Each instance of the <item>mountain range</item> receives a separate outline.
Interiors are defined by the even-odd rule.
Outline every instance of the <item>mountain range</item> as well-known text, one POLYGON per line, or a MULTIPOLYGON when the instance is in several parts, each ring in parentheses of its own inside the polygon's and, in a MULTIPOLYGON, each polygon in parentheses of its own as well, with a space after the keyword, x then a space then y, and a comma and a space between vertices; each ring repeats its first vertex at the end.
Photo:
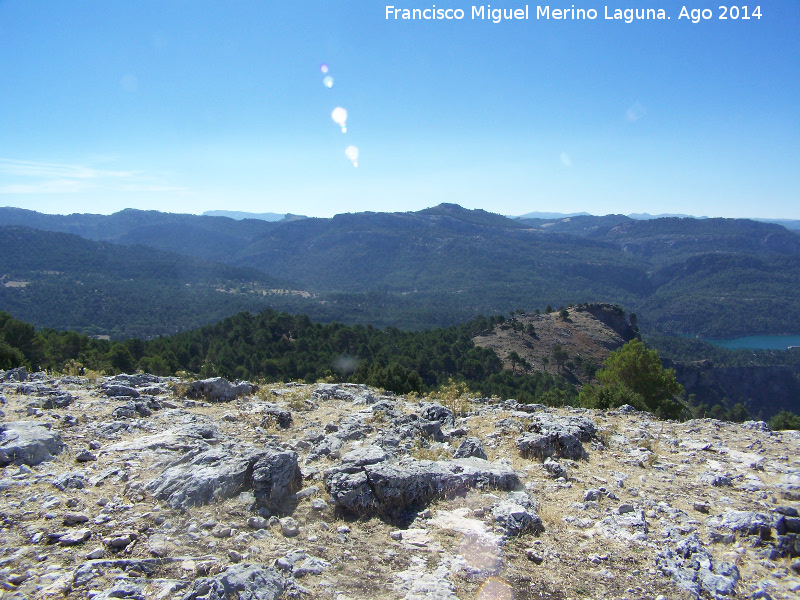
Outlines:
MULTIPOLYGON (((86 265, 86 253, 99 257, 110 252, 119 259, 116 268, 107 261, 96 261, 96 275, 105 277, 109 294, 124 273, 117 268, 127 252, 140 267, 138 282, 162 280, 163 261, 195 260, 192 268, 229 276, 230 284, 218 280, 207 286, 208 301, 242 302, 308 313, 314 319, 422 329, 465 321, 477 315, 596 301, 616 303, 637 313, 642 331, 724 338, 750 334, 795 333, 800 319, 800 235, 778 224, 741 219, 699 219, 674 217, 640 220, 620 215, 580 215, 558 219, 514 219, 449 203, 416 212, 341 214, 329 219, 309 218, 272 221, 163 213, 128 209, 112 215, 48 215, 16 208, 0 208, 0 242, 18 247, 0 256, 0 274, 6 283, 0 290, 0 307, 38 326, 67 327, 64 318, 79 296, 58 292, 44 284, 42 271, 55 271, 78 279, 86 265), (63 310, 43 310, 41 297, 63 297, 63 310), (75 257, 49 269, 41 248, 50 247, 50 257, 75 257), (24 287, 8 285, 9 281, 29 282, 24 287), (146 254, 145 248, 164 254, 146 254), (270 293, 279 289, 294 293, 270 293)), ((96 309, 119 326, 128 317, 103 304, 96 309)), ((143 311, 158 311, 164 298, 157 294, 152 303, 141 299, 143 311)), ((147 336, 188 328, 185 323, 165 323, 163 331, 148 331, 147 336)), ((198 305, 196 321, 212 322, 198 305)))

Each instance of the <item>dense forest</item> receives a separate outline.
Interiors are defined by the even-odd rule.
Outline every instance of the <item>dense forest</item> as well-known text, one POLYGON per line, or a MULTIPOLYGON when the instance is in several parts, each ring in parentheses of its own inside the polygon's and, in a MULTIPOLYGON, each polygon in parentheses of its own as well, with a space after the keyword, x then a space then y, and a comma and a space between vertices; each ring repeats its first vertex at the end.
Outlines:
MULTIPOLYGON (((480 317, 461 325, 422 331, 404 331, 392 327, 381 329, 370 326, 314 323, 305 315, 292 315, 268 309, 256 314, 243 312, 212 325, 166 337, 145 341, 134 338, 115 342, 93 339, 79 333, 36 328, 0 311, 0 370, 19 366, 78 374, 107 374, 140 370, 156 374, 201 377, 221 376, 231 379, 249 379, 264 383, 289 380, 318 381, 345 381, 363 383, 399 393, 432 393, 459 381, 474 395, 516 399, 525 403, 535 402, 553 406, 568 405, 602 406, 602 402, 626 401, 635 404, 638 397, 609 386, 610 396, 579 394, 579 389, 561 376, 538 371, 504 369, 501 359, 491 349, 476 347, 471 338, 507 321, 504 316, 480 317)), ((662 351, 667 358, 713 358, 726 365, 789 364, 800 366, 799 351, 758 353, 717 349, 696 340, 657 337, 648 344, 662 351)), ((743 405, 707 405, 684 398, 681 405, 672 404, 670 415, 682 418, 710 416, 741 421, 750 417, 743 405)), ((795 423, 796 415, 780 413, 780 423, 795 423)))
POLYGON ((0 313, 0 369, 23 365, 36 369, 106 372, 131 372, 138 369, 161 375, 181 373, 202 377, 221 376, 232 379, 251 379, 265 382, 295 380, 316 381, 322 379, 363 383, 401 393, 432 391, 454 380, 466 383, 473 392, 486 396, 514 397, 524 402, 568 403, 577 396, 577 389, 560 377, 538 372, 511 374, 493 351, 475 346, 470 338, 478 332, 487 330, 504 317, 479 318, 463 325, 424 331, 405 332, 395 328, 378 329, 371 326, 314 323, 305 315, 291 315, 267 309, 258 314, 241 313, 215 324, 172 336, 146 341, 133 338, 120 342, 97 340, 75 333, 46 329, 38 332, 30 325, 12 318, 8 313, 0 313))
POLYGON ((47 215, 16 209, 0 209, 0 225, 24 225, 38 229, 23 240, 18 227, 0 227, 0 301, 0 307, 35 325, 112 336, 150 338, 188 330, 243 310, 256 311, 266 308, 309 315, 314 321, 419 329, 455 325, 481 314, 497 314, 520 308, 530 311, 547 303, 613 302, 637 313, 642 332, 719 338, 800 332, 800 235, 777 224, 740 219, 663 218, 640 222, 618 215, 596 217, 588 215, 554 221, 516 220, 447 203, 417 212, 345 214, 326 219, 269 222, 127 210, 111 215, 47 215), (303 293, 273 294, 275 288, 303 293), (52 230, 70 232, 84 237, 59 234, 52 230))

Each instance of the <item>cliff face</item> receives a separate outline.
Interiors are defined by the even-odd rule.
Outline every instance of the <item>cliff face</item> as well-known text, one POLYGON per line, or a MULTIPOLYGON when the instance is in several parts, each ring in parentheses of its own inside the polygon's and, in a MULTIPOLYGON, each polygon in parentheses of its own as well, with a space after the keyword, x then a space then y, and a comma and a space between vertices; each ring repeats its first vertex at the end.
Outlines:
POLYGON ((214 598, 333 598, 337 600, 598 599, 796 598, 800 588, 800 438, 797 432, 771 432, 763 422, 728 423, 705 419, 681 423, 660 421, 624 406, 617 411, 553 409, 506 400, 463 398, 444 406, 426 398, 405 398, 356 384, 274 384, 265 389, 213 379, 197 383, 136 373, 94 381, 39 373, 0 383, 0 578, 4 599, 59 598, 200 600, 214 598))
POLYGON ((712 406, 716 404, 731 406, 741 402, 755 418, 768 419, 783 410, 800 414, 800 381, 789 367, 773 366, 717 367, 709 360, 690 363, 684 363, 665 361, 665 366, 676 369, 676 378, 684 387, 687 395, 694 394, 698 403, 703 402, 712 406))

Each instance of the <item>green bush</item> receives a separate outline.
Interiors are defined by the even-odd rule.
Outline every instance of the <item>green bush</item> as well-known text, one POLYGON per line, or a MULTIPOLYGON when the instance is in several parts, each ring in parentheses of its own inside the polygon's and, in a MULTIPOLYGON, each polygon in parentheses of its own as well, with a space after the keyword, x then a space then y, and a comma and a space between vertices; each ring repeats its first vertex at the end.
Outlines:
POLYGON ((674 397, 683 392, 683 387, 676 381, 674 370, 663 368, 657 352, 647 348, 639 339, 634 339, 609 355, 604 362, 603 368, 595 374, 600 384, 584 386, 579 397, 580 405, 591 408, 609 408, 629 404, 640 410, 648 411, 662 418, 679 418, 684 410, 684 406, 674 397))
POLYGON ((770 419, 769 426, 773 431, 782 430, 800 430, 800 416, 785 410, 778 413, 770 419))

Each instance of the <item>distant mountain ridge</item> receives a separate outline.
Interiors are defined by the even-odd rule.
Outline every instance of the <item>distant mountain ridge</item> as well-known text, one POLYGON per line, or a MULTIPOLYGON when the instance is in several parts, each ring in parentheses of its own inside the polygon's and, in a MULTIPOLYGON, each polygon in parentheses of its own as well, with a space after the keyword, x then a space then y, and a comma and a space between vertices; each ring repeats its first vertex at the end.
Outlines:
POLYGON ((255 213, 238 211, 216 210, 206 211, 201 216, 210 216, 225 217, 237 220, 251 219, 262 220, 271 222, 285 220, 294 220, 307 218, 306 216, 300 215, 295 215, 290 213, 282 214, 268 212, 266 213, 255 213))
POLYGON ((44 230, 67 231, 93 240, 132 245, 136 244, 238 267, 249 267, 278 280, 295 282, 293 288, 309 292, 313 298, 275 308, 300 310, 321 319, 420 328, 456 323, 485 314, 586 302, 614 302, 638 313, 642 329, 723 338, 758 333, 795 333, 800 319, 800 235, 776 224, 740 219, 700 219, 666 218, 639 221, 623 215, 579 215, 559 220, 513 219, 481 210, 467 210, 455 204, 443 204, 417 212, 340 214, 328 219, 312 218, 279 222, 128 210, 112 215, 47 215, 19 209, 0 209, 0 225, 16 224, 44 230))

